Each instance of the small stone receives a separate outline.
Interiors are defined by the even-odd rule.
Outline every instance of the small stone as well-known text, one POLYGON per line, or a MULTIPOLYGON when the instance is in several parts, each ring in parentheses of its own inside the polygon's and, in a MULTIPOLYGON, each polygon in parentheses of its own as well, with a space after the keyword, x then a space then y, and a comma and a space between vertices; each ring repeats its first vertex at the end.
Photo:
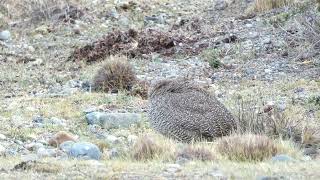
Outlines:
POLYGON ((108 143, 115 144, 119 143, 119 139, 115 136, 111 135, 107 135, 106 138, 106 140, 108 143))
POLYGON ((43 148, 39 148, 37 152, 37 156, 41 158, 46 157, 53 157, 57 156, 57 152, 56 149, 49 149, 43 148))
POLYGON ((27 144, 26 143, 25 148, 31 151, 37 151, 39 149, 44 147, 45 146, 41 143, 36 142, 32 142, 32 143, 27 144))
POLYGON ((117 148, 113 148, 107 153, 109 154, 109 158, 112 159, 116 158, 120 156, 120 154, 117 148))
POLYGON ((33 66, 39 66, 44 64, 44 63, 43 59, 39 58, 35 58, 37 59, 30 64, 33 66))
POLYGON ((262 43, 265 44, 271 44, 272 40, 271 42, 271 38, 266 38, 262 40, 262 43))
POLYGON ((319 154, 318 150, 315 148, 311 147, 309 148, 305 148, 303 154, 307 156, 315 156, 319 154))
POLYGON ((80 26, 76 24, 73 28, 74 29, 72 29, 74 34, 79 35, 81 34, 81 30, 80 26))
POLYGON ((136 113, 109 113, 97 112, 93 112, 86 115, 87 123, 90 124, 97 124, 103 127, 108 129, 111 128, 118 128, 122 127, 123 128, 127 128, 131 126, 132 125, 139 123, 141 119, 141 115, 136 113))
POLYGON ((272 176, 260 176, 262 177, 258 177, 257 180, 279 180, 280 178, 272 176))
POLYGON ((222 10, 226 9, 228 5, 226 1, 224 0, 218 0, 215 2, 214 9, 217 10, 222 10))
POLYGON ((6 148, 4 146, 0 145, 0 156, 1 156, 5 155, 6 152, 6 148))
POLYGON ((66 132, 62 131, 61 131, 57 133, 48 141, 49 145, 54 146, 58 146, 64 142, 67 141, 76 141, 77 138, 70 134, 66 132))
POLYGON ((166 171, 170 173, 174 173, 179 172, 182 170, 181 165, 177 164, 168 164, 165 171, 166 171))
POLYGON ((69 152, 69 155, 76 158, 87 159, 94 159, 98 160, 100 159, 102 154, 99 148, 95 145, 91 143, 85 142, 81 142, 73 144, 69 152))
POLYGON ((0 140, 6 140, 6 136, 2 134, 0 134, 0 140))
POLYGON ((278 154, 280 155, 277 155, 271 158, 273 159, 270 159, 274 162, 292 162, 296 160, 291 157, 287 155, 283 154, 278 154))
POLYGON ((21 158, 22 162, 25 162, 36 161, 40 158, 35 154, 29 154, 25 155, 22 155, 21 158))
POLYGON ((55 118, 57 117, 53 117, 49 119, 47 123, 60 126, 66 126, 65 120, 63 119, 55 118))
POLYGON ((6 41, 11 39, 11 33, 7 30, 3 30, 5 31, 1 31, 0 34, 0 40, 2 41, 6 41))
POLYGON ((28 50, 31 52, 35 52, 35 48, 32 46, 28 46, 28 50))

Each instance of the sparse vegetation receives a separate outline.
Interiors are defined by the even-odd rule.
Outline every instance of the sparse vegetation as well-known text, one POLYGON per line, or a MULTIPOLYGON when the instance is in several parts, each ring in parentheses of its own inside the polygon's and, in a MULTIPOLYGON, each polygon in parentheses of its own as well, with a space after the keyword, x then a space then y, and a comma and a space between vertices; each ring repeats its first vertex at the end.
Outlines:
POLYGON ((145 135, 145 136, 140 137, 134 145, 133 150, 133 158, 137 160, 150 160, 154 158, 160 154, 163 153, 164 150, 162 146, 158 145, 153 139, 145 135))
POLYGON ((234 135, 229 137, 225 137, 217 141, 217 148, 218 152, 227 157, 228 159, 242 161, 261 161, 270 158, 278 152, 278 149, 275 142, 267 137, 268 136, 261 135, 257 135, 248 134, 244 135, 234 135))
POLYGON ((106 60, 105 64, 103 64, 102 68, 97 72, 93 80, 93 85, 95 90, 100 91, 109 92, 113 91, 126 90, 131 90, 133 86, 136 82, 136 75, 132 67, 124 56, 118 56, 116 57, 111 57, 107 59, 106 60))
POLYGON ((216 158, 210 150, 205 147, 201 146, 197 146, 187 145, 189 146, 185 147, 179 151, 177 153, 177 158, 184 158, 190 160, 210 161, 214 161, 216 158))
POLYGON ((202 57, 205 61, 209 63, 209 64, 212 69, 216 69, 222 66, 222 64, 220 60, 219 53, 219 51, 215 49, 208 49, 202 52, 202 57))
POLYGON ((268 11, 273 9, 282 7, 290 5, 292 5, 294 1, 292 0, 255 0, 253 6, 254 11, 261 12, 268 11))

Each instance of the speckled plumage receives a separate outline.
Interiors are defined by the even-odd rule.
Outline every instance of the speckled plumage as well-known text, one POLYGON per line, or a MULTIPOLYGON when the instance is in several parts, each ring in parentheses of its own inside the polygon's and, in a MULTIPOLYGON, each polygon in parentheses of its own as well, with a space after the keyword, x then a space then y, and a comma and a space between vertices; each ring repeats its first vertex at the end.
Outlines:
POLYGON ((235 127, 235 122, 231 113, 227 110, 223 104, 219 102, 216 98, 203 89, 202 89, 190 82, 183 80, 162 80, 154 85, 149 92, 149 108, 148 115, 152 127, 163 135, 185 142, 189 142, 195 140, 205 139, 210 141, 217 137, 219 137, 230 134, 235 127))

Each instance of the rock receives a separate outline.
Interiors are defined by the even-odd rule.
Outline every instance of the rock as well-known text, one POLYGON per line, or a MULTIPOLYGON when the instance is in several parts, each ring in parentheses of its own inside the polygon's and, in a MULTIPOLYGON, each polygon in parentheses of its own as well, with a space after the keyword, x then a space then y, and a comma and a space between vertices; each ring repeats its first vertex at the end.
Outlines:
POLYGON ((54 146, 58 146, 64 142, 67 141, 76 141, 77 138, 74 136, 66 132, 62 131, 61 131, 57 133, 48 141, 49 145, 54 146))
POLYGON ((116 158, 120 156, 120 154, 117 148, 112 148, 109 152, 108 150, 108 155, 110 159, 112 159, 116 158))
POLYGON ((68 154, 73 157, 77 158, 86 159, 93 159, 98 160, 100 159, 102 154, 99 148, 95 145, 91 143, 85 142, 77 142, 79 143, 74 143, 71 148, 68 154))
POLYGON ((280 180, 280 178, 273 176, 260 176, 262 177, 258 177, 257 180, 280 180))
POLYGON ((0 140, 6 140, 6 136, 2 134, 0 134, 0 140))
POLYGON ((97 112, 93 112, 86 115, 86 119, 88 124, 97 124, 103 127, 108 129, 111 128, 118 128, 122 127, 123 128, 127 128, 134 124, 135 124, 139 123, 141 119, 141 115, 136 113, 109 113, 97 112))
POLYGON ((44 147, 45 146, 41 143, 36 142, 32 142, 32 143, 27 144, 26 143, 25 148, 31 151, 37 151, 39 149, 44 147))
POLYGON ((0 34, 0 40, 2 41, 6 41, 11 39, 11 33, 7 30, 3 30, 5 31, 1 31, 0 34))
POLYGON ((262 43, 265 44, 271 44, 272 43, 271 38, 266 38, 262 40, 262 43))
POLYGON ((111 135, 107 135, 106 137, 106 141, 109 143, 114 144, 116 144, 120 142, 118 138, 115 136, 111 135))
POLYGON ((50 118, 47 122, 47 123, 54 125, 62 126, 66 126, 65 120, 64 119, 60 119, 55 117, 50 118))
POLYGON ((173 173, 180 172, 182 170, 181 165, 177 164, 168 164, 165 170, 166 172, 173 173))
POLYGON ((307 156, 316 157, 319 153, 317 149, 313 147, 309 147, 311 148, 305 148, 303 152, 303 154, 307 156))
POLYGON ((5 155, 6 151, 6 148, 0 144, 0 156, 1 156, 5 155))
POLYGON ((228 5, 226 1, 224 0, 218 0, 215 2, 214 9, 217 10, 222 10, 226 9, 228 5))
POLYGON ((39 148, 37 152, 37 156, 41 158, 46 157, 53 157, 57 156, 58 153, 57 153, 56 149, 48 149, 41 147, 43 148, 39 148))
POLYGON ((27 162, 36 161, 40 158, 35 154, 29 154, 25 155, 22 155, 21 158, 22 162, 27 162))
POLYGON ((270 159, 274 162, 292 162, 296 160, 291 157, 287 155, 283 154, 278 154, 280 155, 277 155, 271 158, 273 159, 270 159))
POLYGON ((39 58, 35 58, 37 59, 30 64, 33 66, 37 66, 44 65, 44 63, 43 59, 39 58))
POLYGON ((63 152, 69 153, 72 147, 75 143, 74 141, 66 141, 62 143, 61 143, 59 147, 63 152))

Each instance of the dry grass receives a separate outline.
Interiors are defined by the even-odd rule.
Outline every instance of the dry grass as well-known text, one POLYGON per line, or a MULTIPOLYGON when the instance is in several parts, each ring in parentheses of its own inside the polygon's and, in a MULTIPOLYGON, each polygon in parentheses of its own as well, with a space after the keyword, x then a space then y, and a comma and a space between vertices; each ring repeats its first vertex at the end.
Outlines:
POLYGON ((229 137, 225 137, 217 141, 217 151, 223 155, 229 157, 227 158, 231 160, 246 161, 261 161, 265 159, 270 158, 278 152, 278 149, 274 141, 270 139, 266 136, 260 135, 256 135, 248 134, 246 135, 234 135, 229 137))
POLYGON ((252 7, 251 7, 253 11, 258 12, 263 12, 268 11, 273 9, 282 7, 290 5, 294 3, 294 0, 255 0, 255 1, 252 7))
POLYGON ((126 90, 130 90, 132 87, 136 82, 136 75, 132 67, 127 60, 127 58, 123 56, 115 56, 113 57, 108 57, 110 58, 106 59, 106 63, 103 66, 96 74, 93 80, 94 88, 99 91, 109 92, 112 91, 126 90))
POLYGON ((163 147, 156 143, 153 139, 148 136, 144 135, 146 136, 141 136, 134 145, 133 150, 133 158, 137 160, 149 160, 154 158, 160 154, 164 151, 163 147))
POLYGON ((212 161, 216 159, 215 155, 214 157, 212 150, 211 152, 207 147, 202 146, 198 147, 196 146, 188 145, 188 146, 184 148, 178 152, 177 153, 177 158, 182 158, 190 160, 195 160, 208 161, 212 161))

